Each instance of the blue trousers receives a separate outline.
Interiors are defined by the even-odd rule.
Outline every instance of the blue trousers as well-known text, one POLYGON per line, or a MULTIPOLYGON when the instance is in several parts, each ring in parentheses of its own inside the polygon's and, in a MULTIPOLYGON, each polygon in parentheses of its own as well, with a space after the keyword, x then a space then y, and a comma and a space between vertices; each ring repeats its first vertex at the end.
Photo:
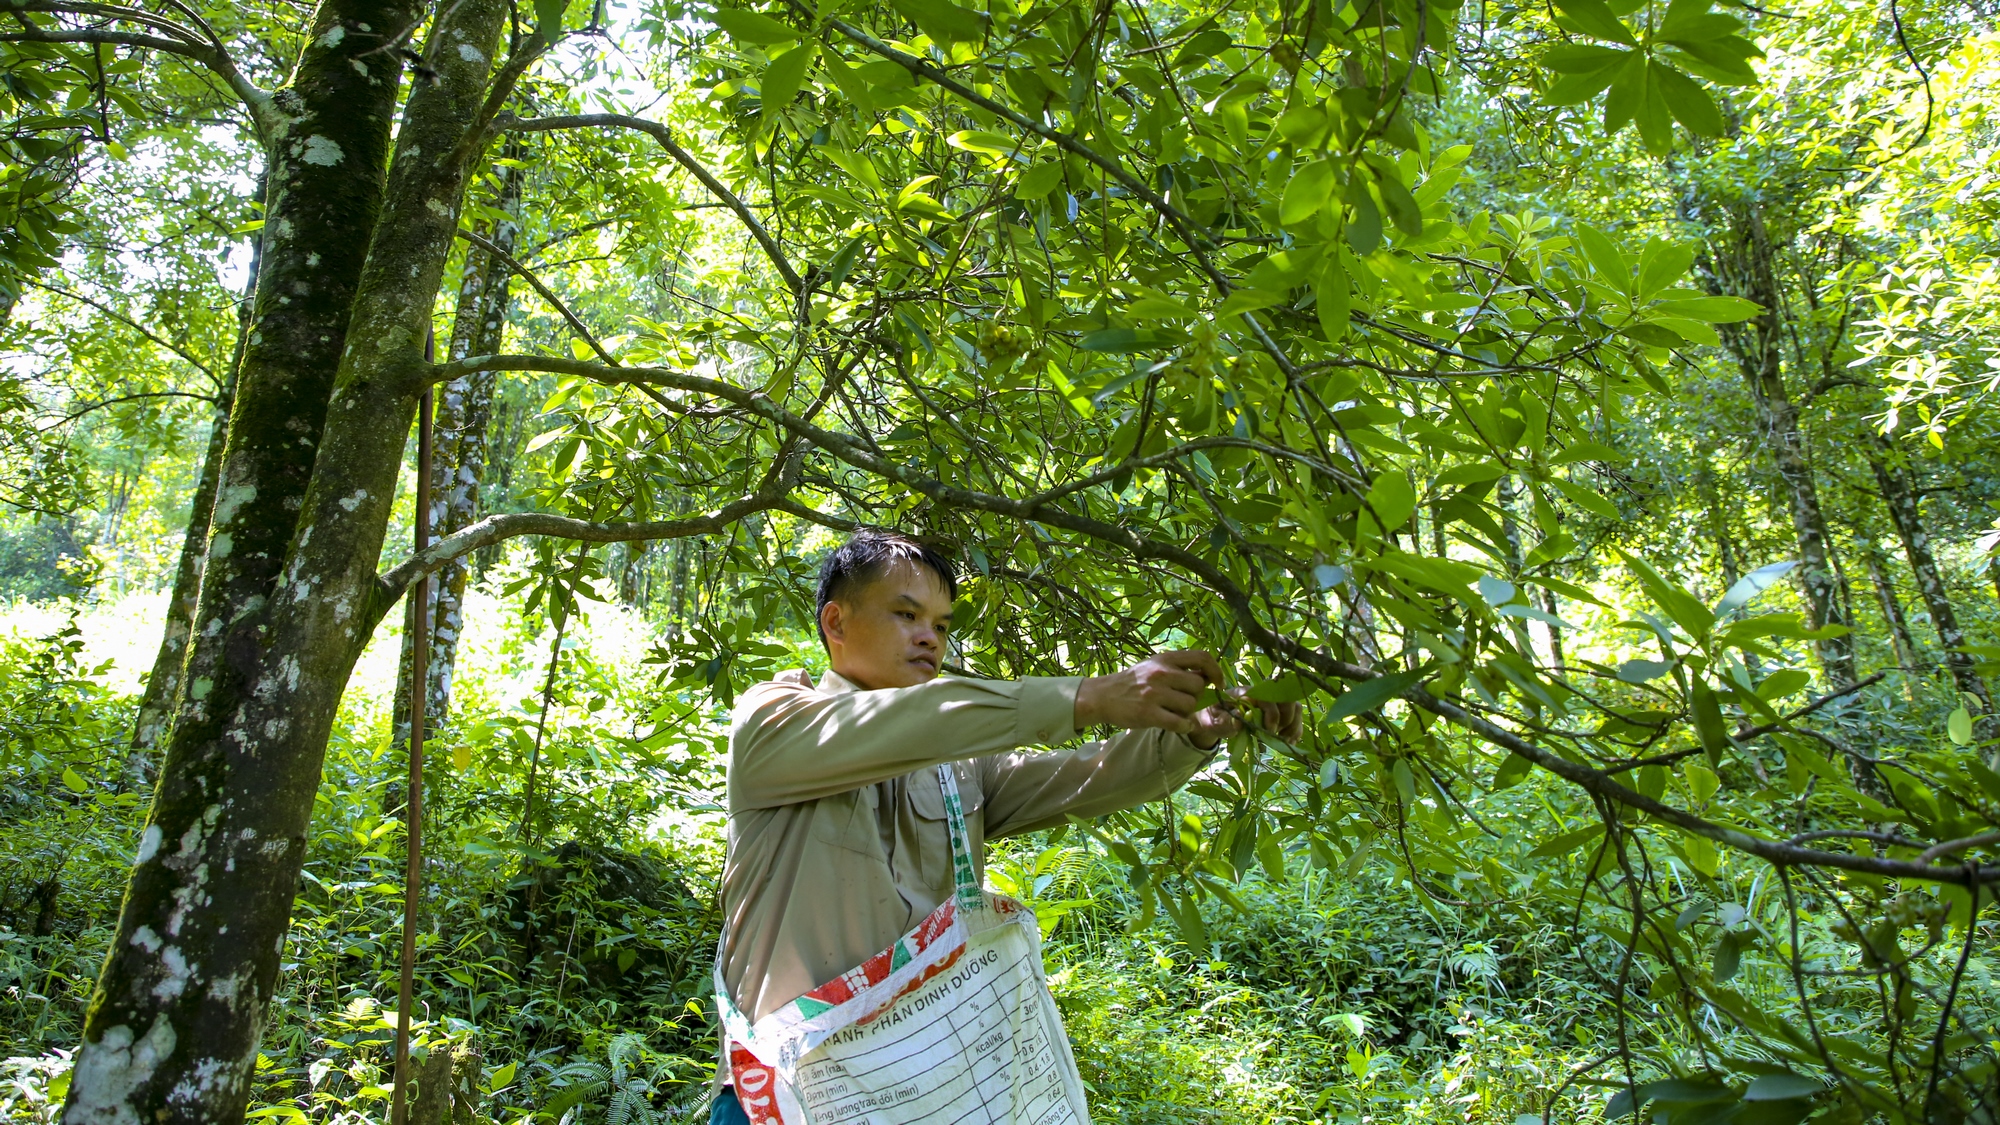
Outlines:
POLYGON ((709 1117, 709 1125, 748 1125, 748 1118, 734 1094, 733 1087, 725 1086, 711 1105, 709 1117))

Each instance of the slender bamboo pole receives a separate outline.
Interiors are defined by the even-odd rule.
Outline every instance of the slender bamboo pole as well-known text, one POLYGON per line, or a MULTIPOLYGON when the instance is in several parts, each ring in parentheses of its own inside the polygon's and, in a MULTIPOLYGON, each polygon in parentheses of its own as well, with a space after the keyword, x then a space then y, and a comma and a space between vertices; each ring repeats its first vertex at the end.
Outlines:
MULTIPOLYGON (((406 1125, 408 1108, 409 1050, 413 999, 417 912, 421 890, 422 773, 429 622, 428 596, 430 580, 428 575, 414 583, 411 591, 412 605, 411 691, 406 816, 407 858, 404 897, 397 1026, 391 1118, 392 1125, 406 1125)), ((415 548, 420 553, 430 544, 430 488, 433 454, 433 396, 428 387, 420 396, 418 422, 418 459, 415 501, 415 548)), ((426 360, 434 363, 435 335, 426 340, 426 360)))

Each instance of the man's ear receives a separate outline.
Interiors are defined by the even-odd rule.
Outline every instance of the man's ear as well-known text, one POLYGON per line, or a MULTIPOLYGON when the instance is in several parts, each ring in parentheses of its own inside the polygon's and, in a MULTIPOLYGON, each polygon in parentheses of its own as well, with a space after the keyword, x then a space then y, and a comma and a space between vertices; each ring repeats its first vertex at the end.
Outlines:
POLYGON ((844 642, 844 616, 842 604, 837 601, 828 601, 820 610, 819 615, 820 628, 829 643, 838 640, 844 642))

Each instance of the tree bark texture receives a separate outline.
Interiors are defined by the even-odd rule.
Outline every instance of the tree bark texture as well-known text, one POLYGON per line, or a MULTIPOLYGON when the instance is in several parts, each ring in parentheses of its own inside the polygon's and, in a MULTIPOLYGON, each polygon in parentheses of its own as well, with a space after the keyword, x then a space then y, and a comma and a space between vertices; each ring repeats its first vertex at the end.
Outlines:
POLYGON ((1900 666, 1911 671, 1924 670, 1927 666, 1916 645, 1900 600, 1894 588, 1893 580, 1879 550, 1873 542, 1865 542, 1860 549, 1900 666))
POLYGON ((449 7, 426 65, 437 77, 416 83, 386 184, 382 174, 403 63, 385 45, 424 14, 416 0, 328 0, 316 14, 307 47, 289 88, 279 95, 262 276, 227 439, 185 685, 110 953, 98 982, 63 1115, 66 1122, 230 1123, 243 1118, 264 1015, 274 988, 332 715, 362 640, 380 614, 372 584, 404 437, 414 408, 423 329, 457 216, 466 126, 481 105, 503 8, 494 0, 449 7))
POLYGON ((1982 741, 2000 736, 2000 716, 1996 718, 1989 689, 1977 670, 1973 656, 1964 651, 1966 641, 1923 521, 1918 493, 1901 451, 1885 436, 1872 430, 1869 436, 1868 461, 1918 587, 1919 593, 1943 649, 1943 660, 1957 690, 1976 701, 1978 735, 1982 741))
MULTIPOLYGON (((1724 341, 1737 359, 1755 406, 1761 437, 1782 480, 1800 554, 1799 574, 1813 628, 1850 625, 1823 509, 1796 408, 1786 388, 1783 367, 1783 306, 1774 271, 1773 251, 1759 205, 1753 202, 1736 206, 1722 243, 1711 248, 1720 281, 1731 290, 1763 307, 1764 311, 1745 325, 1725 326, 1724 341)), ((1815 641, 1816 653, 1833 689, 1848 687, 1857 681, 1851 634, 1815 641)))
MULTIPOLYGON (((434 424, 435 446, 431 488, 431 524, 440 538, 466 528, 479 517, 481 489, 488 465, 488 434, 498 373, 478 370, 451 380, 439 387, 434 424)), ((451 361, 499 353, 510 306, 512 273, 505 260, 472 246, 466 252, 447 355, 451 361)), ((431 638, 427 663, 425 716, 429 729, 436 730, 448 717, 458 641, 463 627, 463 608, 471 561, 462 557, 447 562, 434 576, 429 614, 431 638)), ((522 177, 518 162, 524 147, 516 136, 508 138, 489 205, 508 215, 487 233, 493 243, 510 256, 518 240, 522 177)), ((399 755, 408 743, 414 631, 406 623, 395 698, 392 741, 399 755)), ((384 807, 401 807, 400 791, 384 807)))
POLYGON ((151 772, 150 759, 163 740, 169 716, 179 699, 188 642, 195 620, 213 510, 225 454, 231 404, 248 341, 261 266, 262 234, 252 239, 245 298, 240 307, 238 335, 212 424, 168 603, 161 643, 140 706, 130 749, 141 772, 151 772))

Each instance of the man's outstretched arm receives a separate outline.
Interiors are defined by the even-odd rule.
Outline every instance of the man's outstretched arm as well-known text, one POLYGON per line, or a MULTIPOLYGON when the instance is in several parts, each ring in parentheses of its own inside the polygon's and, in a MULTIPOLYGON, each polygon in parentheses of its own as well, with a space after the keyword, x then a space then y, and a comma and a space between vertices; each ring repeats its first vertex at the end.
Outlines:
POLYGON ((1159 799, 1185 783, 1208 760, 1218 742, 1243 728, 1237 715, 1245 706, 1260 709, 1263 728, 1291 742, 1303 733, 1303 710, 1296 704, 1250 704, 1241 688, 1232 691, 1233 704, 1194 710, 1204 684, 1221 682, 1221 673, 1209 653, 1191 651, 1162 653, 1114 675, 1082 681, 1077 694, 1076 726, 1106 724, 1137 728, 1073 751, 1053 753, 1006 753, 983 759, 979 765, 985 800, 985 835, 994 838, 1056 826, 1071 816, 1094 817, 1159 799))
POLYGON ((772 807, 826 797, 892 778, 929 765, 989 754, 1019 746, 1067 741, 1073 736, 1078 678, 1032 678, 1014 682, 943 678, 908 687, 822 694, 800 679, 780 679, 756 685, 740 698, 732 722, 728 797, 732 811, 772 807))

